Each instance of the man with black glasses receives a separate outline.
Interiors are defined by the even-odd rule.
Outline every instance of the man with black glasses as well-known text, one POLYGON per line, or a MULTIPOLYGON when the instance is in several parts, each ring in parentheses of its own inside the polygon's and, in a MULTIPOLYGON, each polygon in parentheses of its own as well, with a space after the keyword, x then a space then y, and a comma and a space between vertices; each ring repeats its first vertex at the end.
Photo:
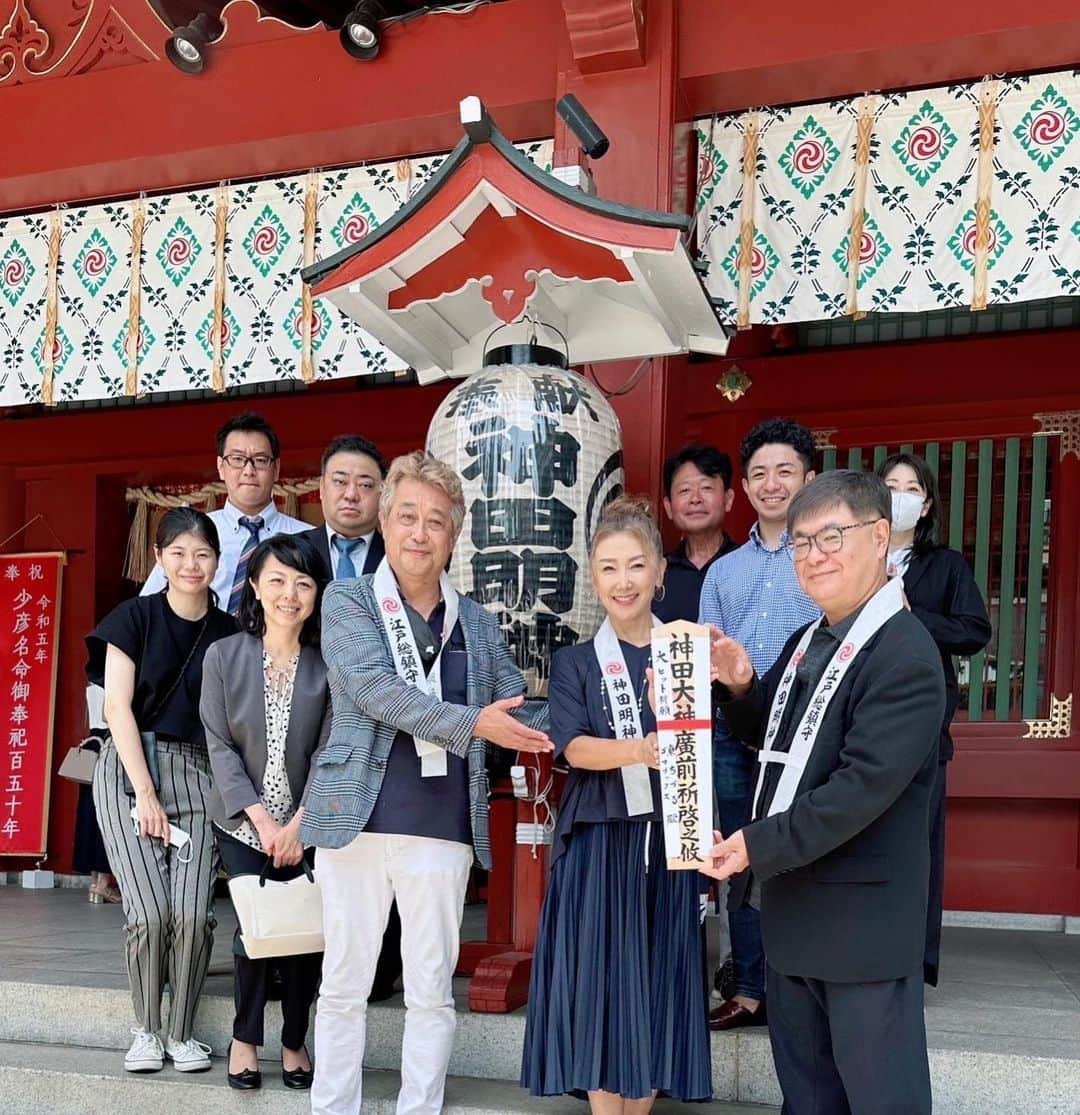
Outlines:
POLYGON ((708 876, 732 879, 733 902, 746 892, 760 909, 766 955, 770 1037, 786 1114, 930 1115, 931 1095, 923 1007, 923 957, 929 873, 928 810, 937 773, 938 745, 946 694, 940 653, 924 626, 908 610, 901 580, 886 577, 892 501, 885 483, 873 474, 838 469, 815 480, 794 495, 787 514, 788 547, 801 588, 825 615, 791 635, 769 672, 756 671, 747 647, 715 631, 711 663, 728 731, 758 751, 752 820, 713 847, 708 876))
MULTIPOLYGON (((294 534, 309 529, 309 524, 280 512, 273 502, 273 488, 280 472, 280 442, 272 427, 258 413, 244 412, 224 424, 216 434, 218 476, 226 486, 227 498, 223 508, 210 512, 220 537, 221 557, 211 586, 217 597, 219 607, 235 615, 246 576, 247 559, 259 541, 279 533, 294 534)), ((155 567, 142 588, 141 595, 157 592, 166 586, 161 567, 155 567)))

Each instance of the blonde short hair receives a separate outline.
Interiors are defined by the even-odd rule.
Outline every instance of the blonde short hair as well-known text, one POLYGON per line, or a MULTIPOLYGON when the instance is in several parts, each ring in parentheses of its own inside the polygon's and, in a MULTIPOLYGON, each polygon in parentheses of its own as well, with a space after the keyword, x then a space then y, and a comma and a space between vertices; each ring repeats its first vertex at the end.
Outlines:
POLYGON ((422 450, 417 450, 411 453, 397 457, 391 463, 382 487, 379 503, 379 513, 382 518, 388 518, 400 481, 413 480, 439 488, 451 501, 451 514, 455 536, 459 534, 464 521, 465 509, 464 499, 460 480, 456 472, 441 460, 422 450))
POLYGON ((614 499, 603 511, 589 547, 590 557, 594 554, 597 546, 603 539, 619 533, 631 533, 641 541, 647 552, 651 552, 657 560, 663 558, 663 545, 651 503, 646 497, 624 496, 614 499))

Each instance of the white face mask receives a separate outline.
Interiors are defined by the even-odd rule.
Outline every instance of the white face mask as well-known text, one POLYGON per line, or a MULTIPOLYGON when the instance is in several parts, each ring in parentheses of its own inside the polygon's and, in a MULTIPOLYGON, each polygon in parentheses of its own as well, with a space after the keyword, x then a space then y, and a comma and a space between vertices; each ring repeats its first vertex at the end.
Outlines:
POLYGON ((892 529, 901 532, 906 532, 914 529, 922 515, 924 499, 915 493, 894 491, 891 496, 892 504, 892 529))

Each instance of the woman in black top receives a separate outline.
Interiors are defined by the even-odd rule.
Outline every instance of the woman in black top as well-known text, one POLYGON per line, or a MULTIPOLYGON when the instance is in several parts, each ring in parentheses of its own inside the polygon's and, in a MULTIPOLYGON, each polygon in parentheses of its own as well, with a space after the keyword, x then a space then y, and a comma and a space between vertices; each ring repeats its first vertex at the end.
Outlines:
POLYGON ((93 793, 109 861, 121 887, 126 923, 127 965, 137 1026, 124 1065, 129 1072, 158 1071, 167 1055, 179 1071, 204 1071, 210 1067, 209 1047, 192 1038, 193 1017, 209 963, 213 936, 212 898, 217 859, 205 805, 212 785, 199 707, 203 657, 210 643, 236 632, 235 620, 215 606, 210 588, 221 551, 215 526, 206 514, 183 507, 165 513, 156 533, 155 553, 168 581, 164 592, 125 601, 107 616, 87 638, 89 680, 105 688, 104 714, 110 732, 95 769, 93 793), (161 996, 166 981, 171 988, 171 1009, 167 1029, 162 1025, 161 996))
POLYGON ((656 724, 648 699, 645 674, 651 659, 652 602, 665 574, 660 538, 648 502, 622 498, 605 509, 589 551, 593 588, 608 617, 594 639, 559 650, 552 660, 549 694, 552 741, 571 767, 553 840, 551 873, 538 930, 528 1002, 521 1083, 537 1095, 573 1094, 588 1099, 593 1115, 646 1115, 658 1092, 685 1101, 708 1101, 712 1093, 706 993, 701 973, 699 937, 699 879, 694 872, 668 870, 661 819, 656 724))
POLYGON ((941 504, 936 477, 924 459, 914 454, 902 453, 888 457, 876 470, 893 492, 893 516, 889 558, 890 572, 903 577, 905 593, 912 613, 921 620, 938 646, 946 682, 946 710, 940 733, 938 774, 931 803, 930 824, 931 862, 924 971, 925 982, 937 986, 941 935, 945 828, 946 764, 954 755, 949 726, 960 701, 953 655, 969 656, 983 649, 991 637, 991 625, 978 586, 961 552, 937 544, 941 504))

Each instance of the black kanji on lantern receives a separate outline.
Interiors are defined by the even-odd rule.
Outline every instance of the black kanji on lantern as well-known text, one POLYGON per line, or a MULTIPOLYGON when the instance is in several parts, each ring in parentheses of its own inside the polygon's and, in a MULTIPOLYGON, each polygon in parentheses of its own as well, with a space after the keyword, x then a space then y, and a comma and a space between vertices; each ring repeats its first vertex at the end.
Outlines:
POLYGON ((578 406, 583 405, 594 422, 599 422, 599 417, 581 384, 568 379, 564 376, 556 376, 549 373, 543 373, 532 378, 535 409, 541 414, 557 412, 562 415, 575 415, 578 406))
POLYGON ((471 378, 456 391, 444 416, 447 419, 459 416, 463 418, 471 418, 481 411, 490 411, 496 409, 499 403, 499 377, 492 375, 484 375, 471 378))
POLYGON ((534 492, 541 497, 552 496, 557 482, 570 489, 576 482, 580 443, 569 433, 553 430, 548 422, 538 422, 535 429, 529 430, 509 425, 502 415, 491 415, 470 423, 471 440, 464 445, 464 453, 473 460, 461 471, 464 478, 471 480, 482 478, 484 493, 490 499, 498 489, 500 478, 504 476, 516 485, 531 481, 534 492))
POLYGON ((471 539, 476 548, 482 550, 496 545, 543 546, 561 550, 568 549, 573 543, 576 512, 557 498, 538 499, 503 498, 490 500, 475 500, 470 507, 471 539))
POLYGON ((573 606, 576 586, 577 562, 566 552, 538 552, 527 549, 518 554, 511 550, 491 550, 474 554, 471 560, 474 587, 471 594, 480 604, 499 603, 516 611, 531 610, 538 602, 553 613, 564 614, 573 606))

